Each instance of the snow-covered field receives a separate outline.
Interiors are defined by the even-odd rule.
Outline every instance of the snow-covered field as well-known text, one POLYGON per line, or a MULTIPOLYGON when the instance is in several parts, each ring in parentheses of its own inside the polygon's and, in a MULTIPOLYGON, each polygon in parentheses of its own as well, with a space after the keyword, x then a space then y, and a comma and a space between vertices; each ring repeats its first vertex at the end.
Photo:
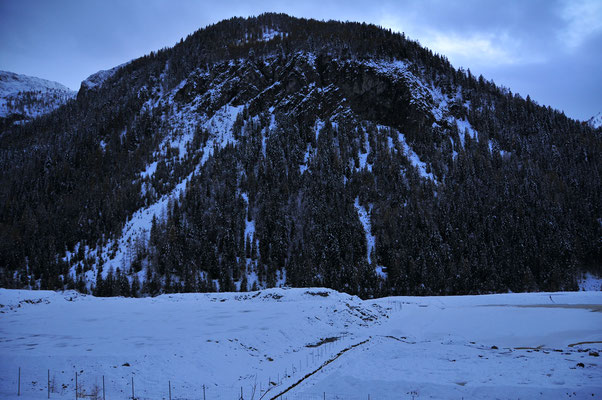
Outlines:
POLYGON ((75 399, 75 377, 78 373, 79 398, 87 398, 97 390, 101 399, 103 375, 107 399, 126 399, 132 397, 132 377, 136 399, 168 399, 170 382, 172 399, 241 399, 270 399, 282 394, 282 399, 478 399, 515 399, 598 398, 602 396, 602 367, 598 354, 602 348, 602 292, 512 294, 447 297, 393 297, 367 301, 326 289, 273 289, 247 293, 186 294, 137 299, 96 298, 71 292, 25 291, 0 289, 0 399, 47 399, 47 382, 50 375, 51 399, 75 399), (21 397, 17 397, 19 370, 21 397))

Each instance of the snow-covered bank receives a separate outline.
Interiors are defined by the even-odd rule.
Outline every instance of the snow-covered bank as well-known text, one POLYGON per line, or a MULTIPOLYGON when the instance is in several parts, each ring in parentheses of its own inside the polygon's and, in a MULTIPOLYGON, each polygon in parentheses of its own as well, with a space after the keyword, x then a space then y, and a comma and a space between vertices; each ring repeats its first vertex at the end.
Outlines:
POLYGON ((90 395, 95 386, 101 388, 103 374, 108 398, 129 398, 133 376, 136 399, 168 398, 170 380, 173 399, 202 399, 204 385, 207 399, 240 398, 241 386, 244 399, 259 398, 270 386, 269 399, 297 384, 283 396, 290 398, 313 398, 326 392, 328 398, 362 399, 425 398, 578 398, 596 398, 602 395, 602 369, 597 354, 602 348, 602 292, 512 294, 451 297, 394 297, 367 301, 326 289, 274 289, 248 293, 182 294, 139 299, 99 298, 68 292, 0 290, 0 398, 17 398, 18 370, 21 366, 21 398, 46 398, 48 369, 53 390, 51 398, 73 398, 77 371, 80 391, 90 395))
POLYGON ((586 291, 602 291, 602 277, 596 276, 590 273, 583 273, 581 277, 578 281, 579 286, 579 290, 586 291))

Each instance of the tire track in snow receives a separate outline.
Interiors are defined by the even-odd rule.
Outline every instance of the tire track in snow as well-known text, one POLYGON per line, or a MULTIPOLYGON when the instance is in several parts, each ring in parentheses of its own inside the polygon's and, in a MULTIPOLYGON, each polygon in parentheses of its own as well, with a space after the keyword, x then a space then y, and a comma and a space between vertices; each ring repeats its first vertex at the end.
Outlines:
POLYGON ((368 339, 350 346, 342 350, 334 357, 330 359, 325 362, 315 370, 307 374, 295 383, 290 386, 275 396, 270 398, 270 400, 274 400, 278 398, 291 390, 321 370, 328 365, 336 360, 346 352, 366 343, 370 341, 371 338, 368 339))

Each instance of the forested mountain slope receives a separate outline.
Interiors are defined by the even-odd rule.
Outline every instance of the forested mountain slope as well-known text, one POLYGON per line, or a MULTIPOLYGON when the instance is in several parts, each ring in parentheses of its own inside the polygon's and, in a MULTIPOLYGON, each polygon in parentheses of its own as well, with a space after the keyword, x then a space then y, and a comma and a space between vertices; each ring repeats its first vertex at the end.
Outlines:
POLYGON ((325 286, 366 297, 393 294, 446 294, 575 289, 578 270, 601 271, 601 138, 592 128, 463 70, 455 70, 447 60, 399 34, 371 25, 299 19, 280 14, 265 14, 249 19, 233 18, 200 30, 175 45, 98 75, 81 87, 76 100, 25 125, 13 127, 0 138, 0 262, 2 287, 73 288, 101 295, 153 295, 161 292, 238 290, 279 285, 325 286))

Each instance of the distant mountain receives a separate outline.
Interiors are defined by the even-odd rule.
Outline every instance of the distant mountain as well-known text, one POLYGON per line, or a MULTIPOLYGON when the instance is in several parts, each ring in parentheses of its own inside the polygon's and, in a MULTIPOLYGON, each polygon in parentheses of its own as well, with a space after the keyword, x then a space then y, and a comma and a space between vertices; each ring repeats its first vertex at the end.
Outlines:
POLYGON ((602 271, 602 162, 602 137, 588 126, 462 69, 456 71, 448 60, 404 36, 373 25, 300 19, 281 14, 264 14, 255 18, 226 20, 193 33, 172 48, 163 49, 87 79, 75 99, 47 116, 9 129, 0 139, 0 284, 5 287, 72 288, 105 296, 154 295, 161 292, 243 290, 279 286, 325 286, 365 297, 393 294, 453 294, 531 291, 577 290, 579 270, 602 271))
POLYGON ((23 121, 31 119, 47 113, 55 109, 76 96, 76 92, 59 83, 35 77, 27 76, 5 71, 0 71, 0 119, 9 120, 10 122, 23 121))
POLYGON ((594 129, 598 129, 598 128, 602 127, 602 112, 599 112, 587 121, 587 124, 594 129))

